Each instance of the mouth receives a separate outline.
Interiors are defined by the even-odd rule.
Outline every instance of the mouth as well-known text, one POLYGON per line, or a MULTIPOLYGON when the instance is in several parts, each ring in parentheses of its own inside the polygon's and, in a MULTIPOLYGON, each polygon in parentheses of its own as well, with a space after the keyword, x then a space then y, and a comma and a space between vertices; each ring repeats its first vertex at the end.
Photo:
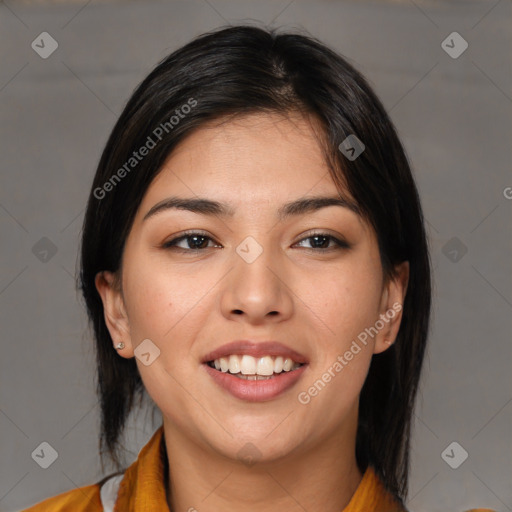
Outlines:
POLYGON ((206 362, 209 367, 223 373, 227 373, 243 380, 267 380, 272 379, 282 374, 295 371, 306 363, 300 363, 292 359, 287 357, 266 355, 261 357, 254 357, 246 354, 242 355, 232 354, 226 357, 222 357, 206 362))
POLYGON ((202 367, 219 388, 233 397, 244 401, 255 402, 262 402, 271 400, 276 398, 295 385, 309 365, 309 361, 305 356, 281 343, 272 341, 260 342, 241 340, 229 343, 207 354, 202 360, 202 367))

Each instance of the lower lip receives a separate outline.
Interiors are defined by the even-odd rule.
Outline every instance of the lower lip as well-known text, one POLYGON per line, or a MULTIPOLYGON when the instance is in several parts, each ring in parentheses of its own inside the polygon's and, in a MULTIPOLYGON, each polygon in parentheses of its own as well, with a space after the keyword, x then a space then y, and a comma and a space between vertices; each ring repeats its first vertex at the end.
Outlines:
POLYGON ((270 400, 277 397, 293 386, 300 378, 308 365, 304 364, 295 370, 287 372, 283 372, 269 379, 261 380, 250 380, 242 379, 227 372, 221 372, 211 367, 205 363, 203 365, 208 373, 218 385, 239 399, 252 402, 261 402, 270 400))

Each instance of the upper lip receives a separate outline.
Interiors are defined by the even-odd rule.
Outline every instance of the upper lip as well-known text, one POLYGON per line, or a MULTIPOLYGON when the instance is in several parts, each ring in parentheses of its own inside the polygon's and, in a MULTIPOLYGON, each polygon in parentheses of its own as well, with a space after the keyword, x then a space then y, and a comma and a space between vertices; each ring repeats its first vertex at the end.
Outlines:
POLYGON ((291 359, 295 362, 304 364, 308 362, 305 356, 300 353, 277 341, 263 341, 257 342, 249 340, 236 340, 219 347, 206 355, 203 359, 203 363, 209 362, 214 360, 234 354, 243 355, 249 355, 253 357, 274 356, 280 356, 291 359))

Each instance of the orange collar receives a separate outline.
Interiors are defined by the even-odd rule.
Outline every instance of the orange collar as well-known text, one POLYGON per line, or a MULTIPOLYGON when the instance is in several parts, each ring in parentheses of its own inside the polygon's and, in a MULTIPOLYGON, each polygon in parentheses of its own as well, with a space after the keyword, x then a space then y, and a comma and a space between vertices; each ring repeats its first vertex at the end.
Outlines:
POLYGON ((167 502, 165 487, 165 463, 167 455, 165 449, 165 438, 163 434, 163 425, 153 435, 149 441, 141 450, 136 461, 126 470, 125 475, 120 485, 115 506, 113 512, 148 512, 156 510, 160 512, 170 512, 167 502))
MULTIPOLYGON (((137 459, 126 471, 119 489, 114 512, 150 512, 156 510, 160 512, 170 512, 167 502, 165 487, 167 457, 162 425, 153 435, 147 444, 142 448, 137 459)), ((365 472, 359 485, 347 506, 342 512, 365 512, 369 510, 378 510, 382 512, 407 512, 405 508, 396 501, 391 493, 385 489, 384 485, 370 465, 365 472)))

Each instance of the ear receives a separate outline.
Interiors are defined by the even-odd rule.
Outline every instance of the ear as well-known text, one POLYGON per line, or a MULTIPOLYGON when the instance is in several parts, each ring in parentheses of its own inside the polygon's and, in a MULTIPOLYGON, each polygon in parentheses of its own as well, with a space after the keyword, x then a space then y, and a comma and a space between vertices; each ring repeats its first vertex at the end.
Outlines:
POLYGON ((121 287, 115 274, 109 271, 103 271, 96 274, 95 279, 95 285, 101 297, 103 304, 105 322, 114 344, 113 351, 118 343, 123 342, 125 347, 116 351, 123 357, 129 358, 134 356, 134 352, 133 345, 131 340, 129 322, 127 316, 121 287))
POLYGON ((388 349, 394 342, 398 333, 402 317, 403 307, 409 279, 409 273, 410 269, 408 261, 404 261, 395 267, 395 276, 391 278, 384 284, 382 294, 379 314, 379 318, 376 322, 376 328, 379 328, 375 339, 374 354, 380 353, 388 349))

